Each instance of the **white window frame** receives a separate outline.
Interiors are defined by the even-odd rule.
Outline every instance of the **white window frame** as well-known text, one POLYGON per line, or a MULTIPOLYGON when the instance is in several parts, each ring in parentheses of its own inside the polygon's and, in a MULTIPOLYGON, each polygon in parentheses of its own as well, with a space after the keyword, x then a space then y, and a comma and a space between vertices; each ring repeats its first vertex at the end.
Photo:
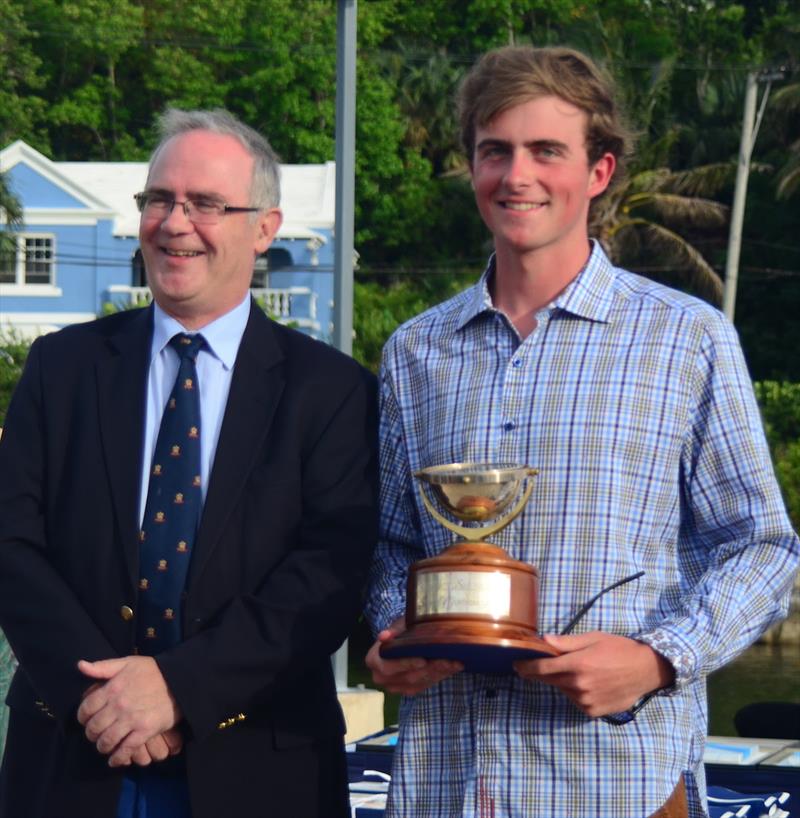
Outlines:
POLYGON ((56 237, 54 233, 32 232, 27 232, 14 233, 17 245, 15 263, 15 280, 11 282, 0 282, 0 295, 19 295, 60 296, 63 292, 56 284, 56 237), (50 242, 50 268, 49 283, 30 283, 26 281, 27 245, 28 240, 41 240, 42 238, 50 242))

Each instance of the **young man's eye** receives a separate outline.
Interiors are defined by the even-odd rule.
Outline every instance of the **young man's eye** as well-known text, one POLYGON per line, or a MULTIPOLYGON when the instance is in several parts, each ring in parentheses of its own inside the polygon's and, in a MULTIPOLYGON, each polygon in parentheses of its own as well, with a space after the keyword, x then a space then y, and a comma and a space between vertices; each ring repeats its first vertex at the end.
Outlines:
POLYGON ((541 157, 547 159, 553 158, 557 158, 560 154, 556 148, 550 147, 545 147, 538 148, 537 154, 541 157))
POLYGON ((487 146, 480 151, 480 158, 485 159, 489 159, 496 158, 502 156, 506 153, 505 149, 500 146, 487 146))

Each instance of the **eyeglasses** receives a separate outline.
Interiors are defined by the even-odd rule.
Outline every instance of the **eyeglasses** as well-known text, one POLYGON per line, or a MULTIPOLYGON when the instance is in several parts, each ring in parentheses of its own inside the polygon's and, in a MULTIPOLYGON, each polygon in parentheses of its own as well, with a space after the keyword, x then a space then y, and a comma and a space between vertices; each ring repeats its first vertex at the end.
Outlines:
MULTIPOLYGON (((624 578, 606 587, 584 604, 561 632, 561 635, 569 634, 588 611, 604 594, 622 585, 637 579, 644 575, 644 570, 624 578)), ((602 716, 601 720, 611 725, 620 726, 633 721, 636 715, 644 706, 658 691, 652 691, 641 698, 628 710, 602 716)))
POLYGON ((201 196, 193 197, 181 202, 169 194, 145 191, 134 195, 138 210, 142 213, 144 218, 155 218, 166 219, 172 212, 176 204, 181 206, 187 219, 196 224, 217 224, 227 213, 244 212, 257 212, 261 208, 230 206, 216 199, 201 196))

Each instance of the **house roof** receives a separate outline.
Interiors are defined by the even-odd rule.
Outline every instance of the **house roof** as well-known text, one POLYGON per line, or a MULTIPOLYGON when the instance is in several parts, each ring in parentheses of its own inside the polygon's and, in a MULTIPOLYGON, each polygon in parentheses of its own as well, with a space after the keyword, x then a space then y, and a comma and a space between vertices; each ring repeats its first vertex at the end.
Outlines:
MULTIPOLYGON (((0 152, 0 170, 5 171, 22 162, 64 189, 92 210, 114 218, 113 234, 119 237, 138 236, 139 215, 132 196, 144 188, 147 174, 147 162, 54 162, 19 139, 0 152)), ((284 218, 278 237, 285 239, 326 239, 318 231, 322 229, 333 230, 335 218, 335 162, 321 164, 281 165, 281 202, 284 218)))

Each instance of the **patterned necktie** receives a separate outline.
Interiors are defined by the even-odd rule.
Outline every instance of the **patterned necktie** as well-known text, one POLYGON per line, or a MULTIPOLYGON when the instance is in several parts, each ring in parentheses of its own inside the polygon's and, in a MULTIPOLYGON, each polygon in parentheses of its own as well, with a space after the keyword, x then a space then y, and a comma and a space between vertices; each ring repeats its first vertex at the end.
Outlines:
POLYGON ((144 519, 140 533, 140 570, 137 625, 137 646, 139 654, 154 655, 181 641, 181 600, 202 508, 200 437, 200 405, 195 361, 205 342, 202 335, 177 334, 169 342, 181 358, 178 375, 161 419, 150 475, 144 519))

